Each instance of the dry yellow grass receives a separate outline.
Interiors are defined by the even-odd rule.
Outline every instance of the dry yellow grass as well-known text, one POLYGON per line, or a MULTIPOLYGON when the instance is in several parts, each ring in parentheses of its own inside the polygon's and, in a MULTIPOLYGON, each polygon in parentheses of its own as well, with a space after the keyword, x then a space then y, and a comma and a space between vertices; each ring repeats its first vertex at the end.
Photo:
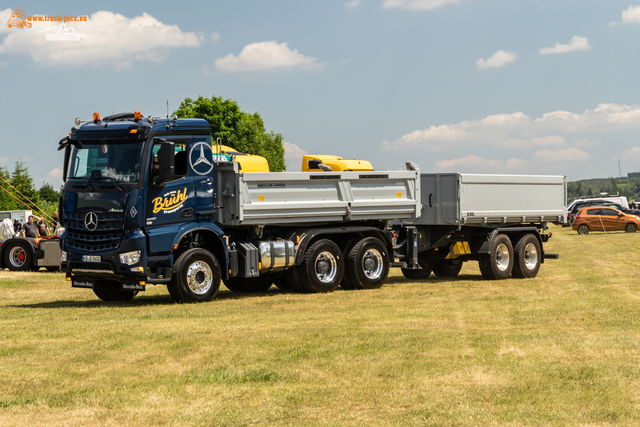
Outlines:
POLYGON ((639 234, 620 233, 579 235, 568 229, 556 228, 546 251, 561 253, 561 260, 547 260, 534 280, 482 281, 476 263, 467 263, 455 280, 431 279, 425 282, 408 282, 395 270, 384 287, 374 291, 342 291, 319 295, 299 295, 272 289, 263 295, 235 294, 222 290, 215 302, 193 305, 174 305, 164 287, 154 287, 128 304, 110 304, 97 300, 91 291, 71 289, 61 274, 0 272, 0 425, 229 425, 515 425, 637 425, 640 421, 640 293, 638 256, 639 234))

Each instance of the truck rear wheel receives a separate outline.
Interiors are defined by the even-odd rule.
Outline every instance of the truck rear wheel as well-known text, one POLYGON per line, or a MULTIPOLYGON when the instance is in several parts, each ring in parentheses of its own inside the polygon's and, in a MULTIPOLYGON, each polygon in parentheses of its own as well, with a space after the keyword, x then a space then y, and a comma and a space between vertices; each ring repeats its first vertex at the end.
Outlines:
POLYGON ((456 277, 459 273, 463 265, 463 262, 459 260, 446 259, 444 260, 437 260, 433 262, 433 272, 436 276, 441 277, 456 277))
POLYGON ((516 244, 514 251, 514 262, 512 274, 516 278, 532 278, 536 276, 539 270, 542 252, 537 237, 530 233, 521 237, 516 244))
POLYGON ((484 278, 488 280, 497 280, 509 278, 513 268, 513 259, 514 261, 513 248, 510 239, 504 234, 497 235, 492 244, 490 249, 490 253, 482 256, 479 262, 481 273, 484 278))
POLYGON ((298 267, 297 276, 300 279, 298 284, 301 290, 308 293, 322 293, 334 291, 339 285, 343 278, 344 272, 344 262, 342 253, 337 245, 329 239, 323 239, 316 242, 306 251, 303 263, 298 267))
POLYGON ((255 278, 248 278, 236 277, 225 279, 224 283, 227 288, 233 292, 264 292, 268 290, 271 286, 273 282, 271 278, 264 276, 260 276, 255 278))
POLYGON ((26 271, 32 269, 32 257, 30 249, 27 245, 28 243, 17 242, 5 249, 4 256, 4 264, 10 271, 26 271))
POLYGON ((345 276, 341 285, 344 289, 376 289, 380 288, 388 276, 389 270, 389 256, 383 243, 378 239, 374 237, 368 237, 361 240, 352 247, 346 257, 345 264, 345 276))
POLYGON ((138 291, 122 291, 118 282, 111 280, 99 280, 94 283, 93 290, 96 296, 102 300, 107 302, 118 301, 128 301, 133 299, 137 295, 138 291))
POLYGON ((215 257, 209 251, 199 248, 196 248, 185 251, 177 260, 174 268, 175 286, 179 292, 182 300, 178 300, 172 295, 177 302, 203 302, 213 300, 216 296, 220 287, 221 277, 220 267, 215 257))
POLYGON ((401 271, 405 278, 412 280, 424 280, 428 279, 431 274, 433 267, 433 260, 427 258, 421 254, 419 254, 418 262, 421 268, 422 269, 408 269, 402 268, 401 271))

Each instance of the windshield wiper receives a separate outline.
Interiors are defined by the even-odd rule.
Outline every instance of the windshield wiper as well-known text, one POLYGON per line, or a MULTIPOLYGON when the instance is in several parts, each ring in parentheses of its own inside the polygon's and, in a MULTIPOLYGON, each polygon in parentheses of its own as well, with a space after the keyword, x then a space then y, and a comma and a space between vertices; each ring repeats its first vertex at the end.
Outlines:
POLYGON ((123 192, 123 190, 112 177, 108 177, 108 176, 106 177, 101 177, 97 178, 98 180, 107 179, 111 180, 112 183, 117 187, 120 192, 123 192))
POLYGON ((95 191, 89 182, 86 178, 83 177, 81 178, 90 189, 91 191, 95 191))

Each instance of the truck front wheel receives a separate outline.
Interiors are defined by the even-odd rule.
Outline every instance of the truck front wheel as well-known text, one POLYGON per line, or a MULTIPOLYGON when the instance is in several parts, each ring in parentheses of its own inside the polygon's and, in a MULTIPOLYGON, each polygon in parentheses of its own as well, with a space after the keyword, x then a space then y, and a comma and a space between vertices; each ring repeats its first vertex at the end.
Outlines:
POLYGON ((349 252, 346 257, 345 266, 345 277, 341 287, 348 289, 376 289, 380 288, 388 276, 389 270, 389 256, 385 247, 381 241, 374 237, 368 237, 359 241, 349 252))
POLYGON ((323 239, 316 242, 306 251, 303 263, 298 268, 299 286, 304 292, 311 293, 322 293, 334 291, 339 285, 343 278, 344 272, 344 262, 342 253, 337 245, 329 239, 323 239))
POLYGON ((494 240, 490 249, 490 253, 482 256, 479 262, 481 273, 484 278, 488 280, 497 280, 506 279, 510 277, 513 267, 514 260, 513 249, 510 239, 504 234, 498 234, 494 240))
POLYGON ((5 249, 4 258, 4 263, 7 268, 12 271, 26 271, 30 269, 32 265, 32 257, 29 249, 25 243, 13 243, 11 246, 5 249))
POLYGON ((186 251, 179 257, 175 264, 172 282, 168 284, 174 288, 169 291, 176 302, 203 302, 213 300, 216 296, 220 287, 221 277, 221 272, 220 267, 215 257, 209 251, 199 248, 195 248, 186 251), (174 295, 180 296, 179 301, 174 295))
POLYGON ((138 291, 123 291, 119 289, 119 285, 117 281, 103 280, 99 280, 94 283, 93 290, 96 296, 102 300, 107 302, 118 301, 126 301, 131 300, 137 295, 138 291))

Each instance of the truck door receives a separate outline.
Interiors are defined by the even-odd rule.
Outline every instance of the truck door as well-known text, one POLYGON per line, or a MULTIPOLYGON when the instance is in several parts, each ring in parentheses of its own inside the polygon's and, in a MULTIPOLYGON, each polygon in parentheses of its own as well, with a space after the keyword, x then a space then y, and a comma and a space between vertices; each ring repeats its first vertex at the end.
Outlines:
POLYGON ((152 159, 149 163, 147 200, 146 205, 146 219, 145 223, 149 240, 149 253, 166 252, 181 225, 194 219, 195 197, 195 192, 193 174, 189 173, 188 160, 188 150, 191 137, 166 139, 174 143, 175 161, 175 175, 173 180, 157 185, 153 184, 154 173, 153 166, 160 147, 158 143, 154 143, 151 148, 152 159))
POLYGON ((212 144, 210 135, 195 135, 189 154, 189 166, 193 176, 195 188, 195 201, 196 219, 200 219, 211 218, 214 212, 213 169, 214 165, 212 153, 212 144))

